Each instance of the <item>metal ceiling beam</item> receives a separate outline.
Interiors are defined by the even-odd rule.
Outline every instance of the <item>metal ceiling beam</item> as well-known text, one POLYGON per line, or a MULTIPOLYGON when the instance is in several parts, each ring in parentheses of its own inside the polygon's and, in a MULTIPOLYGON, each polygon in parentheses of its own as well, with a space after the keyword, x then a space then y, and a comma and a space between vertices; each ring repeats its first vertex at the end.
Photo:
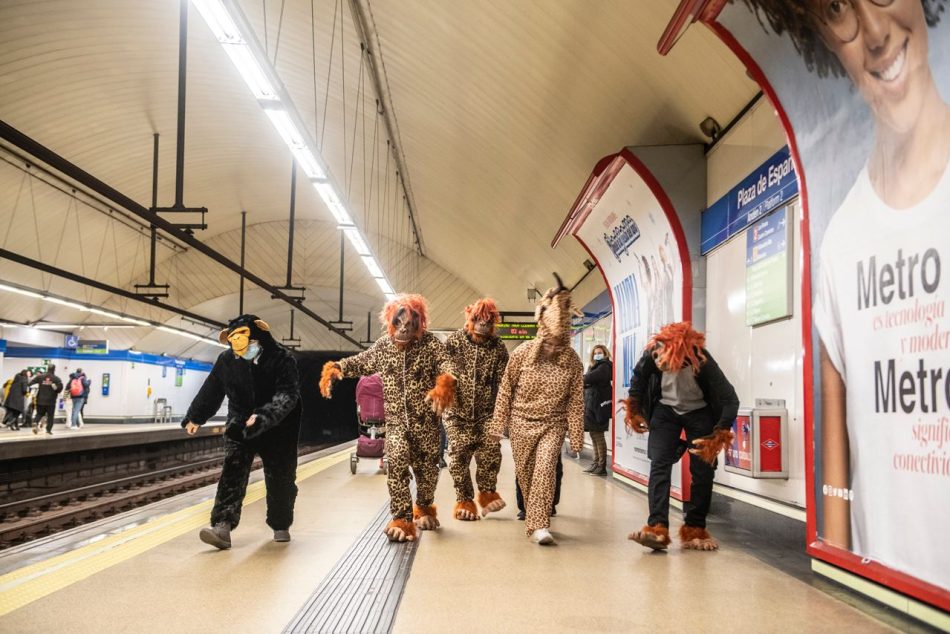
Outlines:
POLYGON ((304 305, 300 300, 291 297, 258 276, 248 271, 232 260, 183 231, 176 228, 176 226, 122 193, 96 178, 79 167, 8 124, 0 119, 0 138, 50 166, 76 182, 133 214, 147 221, 179 241, 189 246, 230 270, 270 293, 272 297, 284 301, 347 341, 361 348, 365 346, 304 305))
POLYGON ((365 10, 360 0, 349 0, 354 24, 360 41, 364 44, 367 64, 383 116, 386 129, 393 146, 392 152, 407 204, 409 216, 417 249, 419 255, 425 255, 415 216, 416 207, 413 194, 409 182, 409 177, 398 128, 393 109, 392 97, 388 85, 377 32, 371 10, 365 10))
POLYGON ((226 328, 226 324, 159 301, 154 298, 141 295, 116 287, 98 281, 4 249, 0 249, 0 258, 4 259, 50 274, 100 290, 174 313, 200 323, 219 329, 226 328))

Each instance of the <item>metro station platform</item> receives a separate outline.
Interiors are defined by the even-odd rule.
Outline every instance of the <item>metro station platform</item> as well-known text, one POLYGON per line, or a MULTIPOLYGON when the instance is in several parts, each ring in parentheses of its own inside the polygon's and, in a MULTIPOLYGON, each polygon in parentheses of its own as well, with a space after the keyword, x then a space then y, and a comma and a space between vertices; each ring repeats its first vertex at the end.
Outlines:
POLYGON ((196 532, 207 523, 214 487, 208 487, 0 552, 0 632, 391 632, 668 632, 672 631, 773 632, 926 631, 921 627, 823 580, 797 572, 795 552, 770 552, 769 544, 778 539, 731 528, 721 516, 710 516, 710 529, 723 543, 714 554, 679 550, 655 554, 626 539, 627 532, 640 526, 647 514, 646 496, 616 480, 584 475, 578 462, 566 457, 562 499, 551 527, 558 545, 543 548, 528 541, 516 516, 512 462, 507 444, 498 488, 510 506, 479 522, 462 522, 450 518, 454 495, 448 470, 442 470, 437 496, 442 528, 411 544, 389 544, 379 529, 389 520, 385 477, 371 460, 362 460, 355 475, 349 474, 350 443, 303 457, 297 473, 300 488, 291 544, 275 544, 264 520, 263 482, 259 471, 253 474, 240 527, 232 533, 233 549, 219 552, 199 541, 196 532))
MULTIPOLYGON (((150 424, 130 424, 126 423, 108 424, 87 424, 79 429, 69 429, 58 418, 52 430, 54 435, 45 435, 45 426, 35 435, 29 426, 16 431, 6 428, 0 429, 0 460, 130 446, 137 446, 170 441, 184 438, 185 434, 178 423, 150 424)), ((221 435, 224 430, 224 422, 209 422, 201 427, 195 437, 221 435)))

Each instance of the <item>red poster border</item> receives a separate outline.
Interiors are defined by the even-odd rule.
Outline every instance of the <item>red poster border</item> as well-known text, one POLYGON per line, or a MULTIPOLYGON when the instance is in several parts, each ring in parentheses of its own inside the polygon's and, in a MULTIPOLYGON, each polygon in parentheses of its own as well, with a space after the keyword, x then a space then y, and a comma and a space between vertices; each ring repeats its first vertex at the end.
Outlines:
MULTIPOLYGON (((663 211, 671 228, 676 241, 682 269, 682 312, 684 321, 692 321, 692 270, 688 247, 683 229, 672 203, 662 186, 645 164, 625 147, 619 152, 605 157, 598 161, 553 241, 553 247, 569 232, 582 246, 592 259, 601 275, 609 293, 612 309, 616 311, 616 304, 612 288, 597 257, 580 237, 578 233, 598 200, 609 187, 624 164, 629 165, 648 187, 663 211), (576 213, 584 207, 584 212, 576 213)), ((680 461, 682 472, 680 496, 673 493, 672 497, 681 501, 688 501, 691 482, 688 454, 680 461)), ((611 463, 611 470, 645 486, 649 480, 611 463)), ((616 320, 612 320, 612 358, 616 359, 616 320)), ((616 432, 611 436, 611 453, 615 456, 616 432)), ((614 420, 615 427, 620 421, 614 420)))
POLYGON ((805 463, 806 481, 806 552, 811 556, 945 610, 950 610, 950 592, 939 587, 873 561, 866 560, 851 552, 819 541, 817 534, 816 491, 814 463, 814 421, 813 362, 811 306, 811 253, 810 248, 808 190, 792 124, 769 80, 752 56, 726 27, 712 16, 704 22, 740 60, 769 99, 784 129, 799 181, 802 206, 801 220, 802 278, 802 338, 804 354, 803 363, 805 463))

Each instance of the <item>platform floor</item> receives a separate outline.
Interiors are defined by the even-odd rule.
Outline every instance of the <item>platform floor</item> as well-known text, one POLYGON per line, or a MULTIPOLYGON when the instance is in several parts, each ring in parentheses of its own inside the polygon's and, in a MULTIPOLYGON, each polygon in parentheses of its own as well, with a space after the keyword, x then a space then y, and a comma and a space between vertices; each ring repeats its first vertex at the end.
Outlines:
MULTIPOLYGON (((528 542, 515 515, 512 464, 506 445, 499 489, 510 507, 480 522, 461 522, 448 517, 455 499, 448 471, 442 471, 437 498, 443 527, 437 532, 425 533, 412 551, 411 572, 395 616, 393 632, 668 632, 684 630, 718 632, 878 632, 898 630, 809 584, 766 564, 726 539, 720 552, 649 552, 624 537, 647 516, 645 496, 621 484, 581 473, 579 464, 566 458, 562 501, 552 527, 559 544, 543 548, 528 542)), ((264 521, 263 482, 251 484, 241 526, 233 534, 233 549, 219 552, 202 544, 195 533, 206 523, 214 488, 210 487, 115 518, 0 553, 0 632, 282 632, 388 500, 384 477, 370 460, 361 461, 357 475, 349 474, 349 448, 322 453, 299 467, 300 491, 291 544, 274 544, 264 521)), ((406 545, 388 545, 409 552, 406 545)))
MULTIPOLYGON (((5 427, 0 427, 0 443, 37 441, 41 442, 59 437, 83 437, 122 434, 136 434, 149 432, 173 430, 177 432, 181 430, 180 425, 176 423, 155 424, 151 423, 117 423, 87 424, 79 429, 70 429, 58 418, 52 430, 54 435, 48 437, 45 433, 45 420, 39 434, 33 434, 31 427, 23 427, 15 431, 5 427)), ((208 423, 204 426, 210 428, 223 426, 223 423, 208 423)))

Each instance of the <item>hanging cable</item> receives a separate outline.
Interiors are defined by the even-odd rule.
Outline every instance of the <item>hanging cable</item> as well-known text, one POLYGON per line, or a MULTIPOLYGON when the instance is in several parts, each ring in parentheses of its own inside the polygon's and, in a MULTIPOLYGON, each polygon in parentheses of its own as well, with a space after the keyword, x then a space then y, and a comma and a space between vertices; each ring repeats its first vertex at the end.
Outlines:
POLYGON ((358 120, 359 112, 360 100, 362 92, 362 76, 363 72, 362 53, 360 60, 360 71, 357 84, 357 99, 356 106, 354 110, 354 122, 352 136, 349 175, 349 179, 347 183, 347 199, 349 200, 352 187, 352 183, 354 174, 355 144, 356 138, 357 126, 356 121, 358 120))
POLYGON ((281 39, 283 21, 285 4, 285 0, 281 0, 281 4, 280 9, 277 35, 275 43, 275 48, 273 61, 273 65, 276 70, 277 64, 277 60, 278 56, 279 46, 281 39))
POLYGON ((310 30, 311 34, 312 64, 313 94, 314 122, 314 135, 316 137, 319 126, 318 98, 317 91, 316 60, 316 34, 315 30, 316 26, 314 0, 310 0, 311 16, 311 26, 310 30))
POLYGON ((321 155, 324 147, 326 123, 328 116, 328 103, 330 84, 332 76, 332 67, 335 49, 335 45, 336 27, 338 15, 339 0, 336 0, 334 4, 334 18, 332 28, 332 32, 330 48, 330 54, 328 63, 327 78, 324 105, 324 113, 320 136, 319 147, 321 155))

